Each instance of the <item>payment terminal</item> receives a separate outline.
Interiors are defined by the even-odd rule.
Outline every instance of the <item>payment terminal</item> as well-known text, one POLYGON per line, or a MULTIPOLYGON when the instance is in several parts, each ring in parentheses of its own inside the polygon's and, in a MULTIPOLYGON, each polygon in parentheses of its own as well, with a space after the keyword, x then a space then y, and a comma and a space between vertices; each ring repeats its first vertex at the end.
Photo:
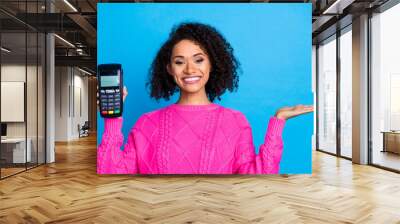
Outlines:
POLYGON ((120 117, 123 111, 123 73, 121 64, 99 64, 98 67, 98 85, 99 103, 100 115, 105 118, 120 117))

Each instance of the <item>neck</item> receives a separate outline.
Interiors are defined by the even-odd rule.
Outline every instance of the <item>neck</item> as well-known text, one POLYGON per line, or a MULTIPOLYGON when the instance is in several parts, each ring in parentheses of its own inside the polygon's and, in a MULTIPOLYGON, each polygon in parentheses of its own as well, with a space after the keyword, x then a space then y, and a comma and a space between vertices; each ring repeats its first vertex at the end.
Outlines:
POLYGON ((186 105, 204 105, 209 104, 211 103, 206 94, 205 91, 203 91, 196 93, 191 93, 183 92, 181 91, 179 99, 177 103, 177 104, 186 105))

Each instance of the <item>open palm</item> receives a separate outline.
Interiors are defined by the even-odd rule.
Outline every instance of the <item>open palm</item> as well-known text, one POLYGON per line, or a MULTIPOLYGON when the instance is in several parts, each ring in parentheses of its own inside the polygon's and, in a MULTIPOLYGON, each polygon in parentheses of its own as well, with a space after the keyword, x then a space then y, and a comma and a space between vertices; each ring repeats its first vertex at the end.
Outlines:
POLYGON ((275 115, 277 118, 281 119, 286 120, 290 118, 298 116, 304 114, 309 113, 314 111, 314 106, 312 105, 297 105, 295 106, 287 107, 283 107, 278 110, 275 115))

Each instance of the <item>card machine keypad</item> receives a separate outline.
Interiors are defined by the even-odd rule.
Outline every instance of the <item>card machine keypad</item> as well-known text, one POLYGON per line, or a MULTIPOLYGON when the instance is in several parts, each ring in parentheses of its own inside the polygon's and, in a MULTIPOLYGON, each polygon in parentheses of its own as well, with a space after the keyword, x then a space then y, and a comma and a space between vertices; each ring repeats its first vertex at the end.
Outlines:
POLYGON ((101 104, 101 112, 103 115, 110 114, 116 114, 120 113, 121 107, 121 101, 120 103, 121 98, 121 94, 119 89, 104 89, 100 90, 100 99, 102 103, 101 104))

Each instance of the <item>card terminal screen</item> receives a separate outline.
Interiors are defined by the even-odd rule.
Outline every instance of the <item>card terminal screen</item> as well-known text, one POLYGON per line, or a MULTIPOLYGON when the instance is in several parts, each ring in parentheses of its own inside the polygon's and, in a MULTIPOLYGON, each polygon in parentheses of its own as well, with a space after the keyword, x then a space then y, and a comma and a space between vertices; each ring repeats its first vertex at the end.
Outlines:
POLYGON ((104 87, 118 87, 119 85, 119 76, 117 75, 112 75, 108 76, 101 76, 101 86, 104 87))

